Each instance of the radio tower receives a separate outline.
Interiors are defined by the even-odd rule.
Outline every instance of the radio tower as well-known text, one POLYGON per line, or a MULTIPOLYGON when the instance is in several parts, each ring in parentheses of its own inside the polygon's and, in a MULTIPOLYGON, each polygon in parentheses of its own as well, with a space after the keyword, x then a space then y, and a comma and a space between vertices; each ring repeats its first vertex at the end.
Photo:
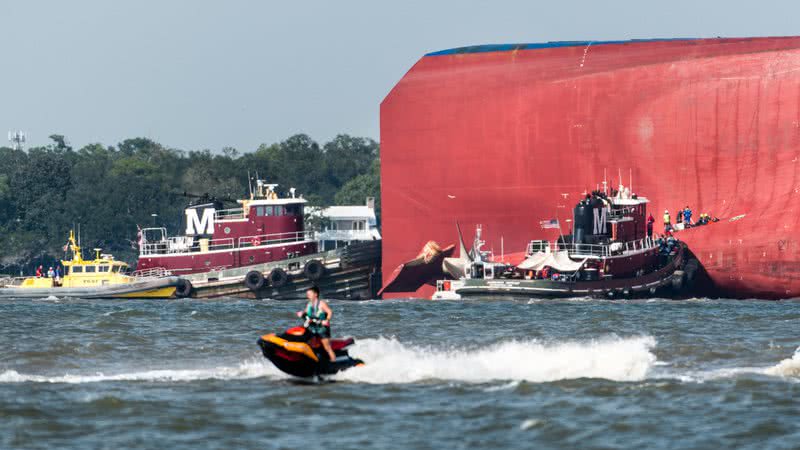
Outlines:
POLYGON ((26 139, 26 133, 22 131, 18 130, 8 131, 8 139, 11 144, 12 148, 16 150, 23 150, 26 139))

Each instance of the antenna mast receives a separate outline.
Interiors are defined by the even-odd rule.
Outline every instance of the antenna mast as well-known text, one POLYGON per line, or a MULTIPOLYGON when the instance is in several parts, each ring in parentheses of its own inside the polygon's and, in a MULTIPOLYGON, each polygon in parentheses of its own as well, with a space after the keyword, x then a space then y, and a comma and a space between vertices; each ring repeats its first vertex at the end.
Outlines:
POLYGON ((20 130, 12 130, 8 132, 8 139, 11 144, 12 148, 20 151, 24 149, 24 144, 26 143, 27 137, 26 133, 20 130))

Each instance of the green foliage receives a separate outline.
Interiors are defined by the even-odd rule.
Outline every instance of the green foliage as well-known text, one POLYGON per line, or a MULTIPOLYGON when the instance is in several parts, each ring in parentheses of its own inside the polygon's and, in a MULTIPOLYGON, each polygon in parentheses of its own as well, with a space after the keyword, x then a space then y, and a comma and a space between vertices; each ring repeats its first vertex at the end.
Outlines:
POLYGON ((378 143, 371 139, 343 135, 338 135, 324 146, 325 156, 329 179, 341 186, 358 176, 369 172, 372 164, 379 157, 378 143))
POLYGON ((56 148, 60 150, 71 150, 72 148, 67 142, 65 136, 58 134, 53 134, 48 137, 55 143, 56 148))
POLYGON ((377 159, 372 161, 369 168, 366 172, 356 176, 342 186, 335 196, 335 203, 338 205, 354 205, 363 204, 369 196, 375 198, 375 208, 377 217, 380 218, 380 164, 377 159))
POLYGON ((207 194, 223 199, 245 198, 248 192, 248 173, 279 185, 278 191, 287 192, 292 186, 314 206, 324 207, 333 204, 363 204, 366 197, 375 197, 379 203, 380 192, 378 143, 370 139, 341 135, 321 146, 307 135, 299 134, 275 144, 263 144, 253 153, 243 153, 227 146, 219 154, 206 150, 186 152, 165 147, 147 138, 126 139, 115 147, 92 143, 74 151, 63 135, 52 134, 52 145, 20 151, 0 146, 0 272, 17 272, 41 263, 46 265, 63 256, 62 247, 69 229, 80 223, 84 248, 100 247, 129 262, 135 262, 136 253, 131 244, 135 237, 137 224, 143 226, 162 225, 175 235, 182 231, 183 210, 190 199, 182 194, 207 194))

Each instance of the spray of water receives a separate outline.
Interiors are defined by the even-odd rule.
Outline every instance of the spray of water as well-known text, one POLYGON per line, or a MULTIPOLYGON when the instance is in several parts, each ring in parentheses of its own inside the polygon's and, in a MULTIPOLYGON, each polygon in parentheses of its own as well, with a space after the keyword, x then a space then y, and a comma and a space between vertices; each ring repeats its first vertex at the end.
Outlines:
POLYGON ((797 347, 792 358, 784 359, 776 365, 766 369, 765 373, 769 375, 787 377, 800 377, 800 347, 797 347))
MULTIPOLYGON (((377 384, 398 384, 442 380, 478 383, 505 381, 515 384, 522 382, 545 382, 583 378, 596 378, 622 382, 643 380, 650 376, 659 376, 652 371, 659 364, 652 351, 657 341, 649 336, 620 338, 610 337, 592 340, 549 343, 534 341, 508 341, 477 348, 423 348, 404 343, 392 338, 367 339, 359 342, 351 349, 351 354, 365 360, 366 365, 338 374, 335 379, 342 381, 377 384)), ((290 378, 258 355, 236 365, 222 365, 206 368, 178 368, 156 369, 115 373, 68 373, 60 375, 24 374, 11 369, 0 372, 0 383, 64 383, 73 384, 115 381, 182 382, 217 379, 224 380, 237 380, 257 378, 280 379, 290 378)), ((696 374, 681 374, 676 377, 691 382, 736 376, 742 373, 756 373, 789 378, 800 378, 800 347, 792 356, 768 368, 734 368, 696 374)))
POLYGON ((14 370, 6 370, 0 374, 0 383, 19 383, 26 382, 79 384, 84 383, 93 383, 109 381, 144 381, 167 382, 184 382, 200 380, 221 379, 246 379, 262 377, 279 378, 286 378, 283 374, 266 361, 254 358, 233 366, 220 366, 202 369, 160 369, 109 374, 97 372, 90 374, 68 374, 52 376, 19 373, 14 370))
POLYGON ((409 346, 394 339, 385 338, 364 340, 356 345, 350 353, 367 361, 367 365, 340 374, 338 378, 357 382, 376 383, 407 383, 425 380, 452 380, 476 383, 501 380, 514 380, 534 382, 543 382, 581 378, 601 378, 618 381, 634 381, 644 379, 657 360, 651 350, 657 344, 653 337, 609 338, 597 340, 566 342, 548 344, 535 341, 510 341, 471 350, 460 349, 440 350, 430 348, 424 349, 409 346))

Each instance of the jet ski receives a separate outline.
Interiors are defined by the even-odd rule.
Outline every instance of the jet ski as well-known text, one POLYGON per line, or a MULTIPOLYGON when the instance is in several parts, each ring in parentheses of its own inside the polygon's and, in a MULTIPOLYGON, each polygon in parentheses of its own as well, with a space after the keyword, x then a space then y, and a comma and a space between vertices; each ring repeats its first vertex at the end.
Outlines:
POLYGON ((337 358, 331 362, 319 338, 308 330, 308 325, 320 323, 316 320, 305 316, 305 325, 290 328, 283 333, 278 335, 272 333, 261 336, 257 342, 264 356, 283 372, 297 377, 308 378, 334 374, 347 369, 364 364, 362 360, 353 358, 348 353, 347 348, 355 342, 353 338, 335 339, 330 340, 331 347, 337 358))

